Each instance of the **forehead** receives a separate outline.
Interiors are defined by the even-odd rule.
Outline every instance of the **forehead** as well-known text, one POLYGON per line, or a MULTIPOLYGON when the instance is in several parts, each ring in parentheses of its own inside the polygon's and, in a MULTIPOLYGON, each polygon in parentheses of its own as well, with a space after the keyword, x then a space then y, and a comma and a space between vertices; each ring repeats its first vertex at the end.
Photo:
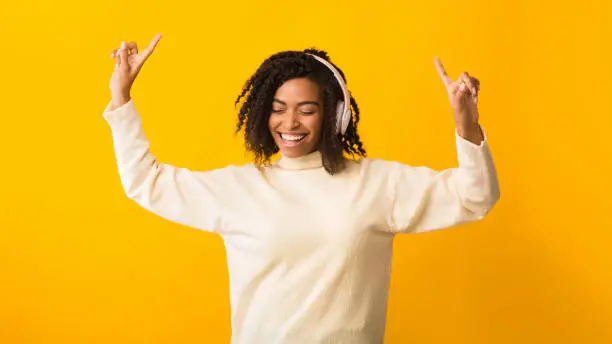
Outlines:
POLYGON ((275 94, 275 98, 282 100, 315 100, 320 99, 320 95, 321 96, 319 87, 317 83, 305 77, 301 78, 297 78, 291 79, 287 81, 278 88, 275 94))

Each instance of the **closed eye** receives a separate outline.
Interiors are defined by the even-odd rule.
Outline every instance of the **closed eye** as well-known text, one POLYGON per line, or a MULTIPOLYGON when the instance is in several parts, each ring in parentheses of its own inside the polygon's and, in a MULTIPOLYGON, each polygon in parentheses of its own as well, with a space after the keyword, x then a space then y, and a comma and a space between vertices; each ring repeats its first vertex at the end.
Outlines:
MULTIPOLYGON (((316 113, 316 111, 299 111, 300 114, 307 115, 311 115, 316 113)), ((278 113, 283 112, 286 110, 272 109, 271 112, 274 113, 278 113)))

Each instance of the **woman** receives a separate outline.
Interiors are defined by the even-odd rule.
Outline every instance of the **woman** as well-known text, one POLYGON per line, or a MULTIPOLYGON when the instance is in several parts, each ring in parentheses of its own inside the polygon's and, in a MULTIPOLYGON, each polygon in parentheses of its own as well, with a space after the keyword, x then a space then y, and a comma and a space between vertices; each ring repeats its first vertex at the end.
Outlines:
POLYGON ((267 58, 245 85, 236 102, 244 101, 239 112, 237 130, 244 130, 246 147, 255 153, 255 163, 243 166, 230 166, 213 171, 199 172, 160 163, 151 153, 130 93, 131 86, 144 63, 154 50, 161 36, 157 35, 144 51, 139 52, 135 43, 123 43, 111 55, 117 62, 110 86, 112 99, 104 114, 112 132, 121 181, 128 196, 146 209, 171 221, 220 234, 225 241, 230 277, 230 301, 232 309, 232 343, 381 343, 384 335, 393 238, 398 233, 415 233, 444 228, 482 219, 499 199, 498 181, 486 138, 478 122, 477 98, 480 82, 464 72, 456 82, 449 78, 439 60, 435 60, 441 78, 447 89, 456 125, 455 131, 459 167, 438 172, 425 168, 367 158, 357 131, 359 112, 356 101, 348 94, 342 72, 330 63, 325 52, 313 50, 282 52, 267 58), (278 151, 282 157, 272 163, 271 158, 278 151), (358 159, 346 159, 345 152, 358 159))

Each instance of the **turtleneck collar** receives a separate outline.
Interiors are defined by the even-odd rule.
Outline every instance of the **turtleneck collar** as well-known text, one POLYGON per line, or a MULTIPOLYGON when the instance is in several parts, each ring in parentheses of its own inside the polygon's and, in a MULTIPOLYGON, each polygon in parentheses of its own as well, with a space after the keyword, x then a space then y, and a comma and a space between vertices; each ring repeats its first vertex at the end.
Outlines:
POLYGON ((283 156, 275 162, 275 165, 283 169, 290 170, 301 170, 314 169, 319 168, 323 166, 321 153, 319 151, 315 151, 311 153, 300 157, 294 158, 290 158, 283 156))

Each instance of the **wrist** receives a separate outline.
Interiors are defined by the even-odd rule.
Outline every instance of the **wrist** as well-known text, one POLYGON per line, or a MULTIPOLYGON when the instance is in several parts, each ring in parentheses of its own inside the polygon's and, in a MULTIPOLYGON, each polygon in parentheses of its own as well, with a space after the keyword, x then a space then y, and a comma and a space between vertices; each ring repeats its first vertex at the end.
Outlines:
POLYGON ((131 98, 130 95, 121 95, 123 96, 118 96, 112 97, 111 102, 110 109, 111 111, 121 107, 122 106, 129 102, 131 98))
POLYGON ((458 126, 457 131, 458 135, 467 140, 475 144, 480 144, 484 140, 484 136, 480 125, 477 123, 472 125, 466 126, 458 126))

